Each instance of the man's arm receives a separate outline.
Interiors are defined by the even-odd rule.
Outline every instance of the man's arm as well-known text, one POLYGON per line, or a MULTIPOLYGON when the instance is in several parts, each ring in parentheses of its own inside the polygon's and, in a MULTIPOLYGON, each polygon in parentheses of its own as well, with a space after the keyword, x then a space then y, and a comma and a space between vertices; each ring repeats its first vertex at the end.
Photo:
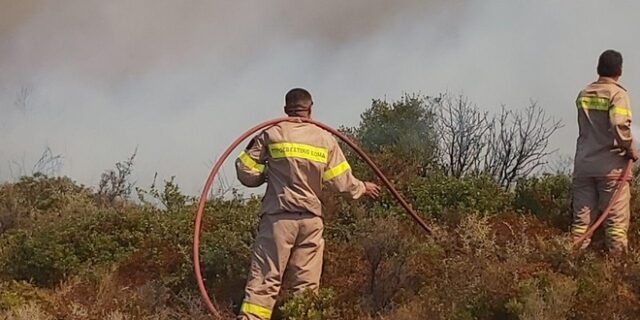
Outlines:
POLYGON ((620 91, 612 97, 612 105, 610 111, 610 116, 611 124, 617 144, 632 158, 637 159, 637 152, 633 142, 631 130, 631 125, 632 113, 630 107, 630 100, 628 95, 624 91, 620 91))
POLYGON ((238 179, 245 187, 257 187, 263 184, 266 180, 266 161, 265 134, 263 133, 253 138, 247 147, 239 156, 236 161, 236 171, 238 179))
POLYGON ((378 186, 370 182, 363 182, 354 177, 350 166, 335 139, 332 139, 332 145, 329 150, 329 155, 327 168, 323 175, 323 181, 332 189, 351 199, 357 199, 364 195, 374 198, 378 197, 380 190, 378 186))

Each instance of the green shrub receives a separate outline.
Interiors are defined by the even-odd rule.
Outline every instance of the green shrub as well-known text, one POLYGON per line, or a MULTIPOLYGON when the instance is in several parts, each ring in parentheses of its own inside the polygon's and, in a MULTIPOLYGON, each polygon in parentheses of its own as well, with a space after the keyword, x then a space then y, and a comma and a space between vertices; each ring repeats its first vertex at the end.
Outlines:
POLYGON ((448 210, 454 210, 467 212, 490 213, 501 212, 510 207, 511 195, 500 187, 492 178, 485 176, 472 176, 459 179, 439 174, 435 174, 413 181, 406 192, 407 196, 411 196, 417 210, 424 215, 437 218, 442 217, 443 213, 448 210))
POLYGON ((148 215, 138 214, 119 214, 109 211, 101 211, 95 214, 82 217, 71 217, 40 224, 32 229, 26 229, 14 230, 2 237, 3 254, 1 258, 3 269, 12 279, 32 281, 40 285, 51 285, 56 283, 88 266, 98 266, 119 261, 135 250, 145 237, 156 229, 157 220, 148 215))
POLYGON ((552 320, 560 320, 568 318, 572 309, 577 289, 576 281, 564 275, 549 272, 543 272, 534 278, 523 281, 520 285, 518 289, 517 297, 512 298, 505 307, 508 312, 517 319, 526 320, 535 320, 539 319, 552 320))
POLYGON ((29 227, 35 220, 49 216, 69 215, 75 213, 95 210, 93 203, 91 191, 87 188, 76 183, 68 177, 48 177, 43 174, 37 173, 32 176, 21 177, 18 182, 0 185, 0 232, 15 227, 29 227))
MULTIPOLYGON (((565 233, 545 222, 559 216, 567 193, 568 180, 560 176, 543 176, 522 181, 513 194, 504 191, 488 177, 450 178, 435 174, 427 177, 414 177, 401 185, 418 211, 431 218, 434 233, 429 237, 415 227, 389 195, 376 202, 348 202, 331 198, 327 205, 327 245, 321 291, 318 296, 309 292, 292 298, 280 309, 288 319, 416 320, 421 319, 634 319, 640 310, 640 255, 632 250, 627 256, 607 257, 596 251, 574 252, 565 233), (516 214, 511 205, 531 214, 516 214)), ((166 181, 164 189, 141 194, 155 198, 138 205, 129 203, 125 207, 96 209, 91 202, 68 202, 55 191, 48 195, 58 200, 49 202, 34 196, 46 183, 7 184, 0 187, 0 194, 11 203, 25 202, 39 217, 28 226, 19 226, 0 235, 0 318, 18 314, 48 314, 54 318, 83 319, 134 318, 145 319, 206 318, 194 283, 191 251, 195 205, 193 199, 184 196, 172 180, 166 181)), ((236 193, 231 198, 213 198, 206 204, 201 241, 201 264, 209 293, 227 316, 241 300, 257 224, 260 201, 257 197, 244 198, 236 193)), ((88 191, 71 188, 63 194, 81 195, 88 191)), ((631 230, 632 242, 638 231, 631 230)))
MULTIPOLYGON (((191 251, 193 228, 193 207, 184 207, 181 211, 170 213, 132 209, 122 212, 105 210, 84 216, 64 217, 56 221, 43 222, 31 229, 19 229, 6 233, 0 238, 2 250, 0 258, 5 273, 10 279, 33 281, 37 284, 49 286, 82 271, 125 262, 130 258, 149 267, 159 268, 173 274, 173 282, 183 284, 192 277, 191 264, 191 251), (175 266, 160 266, 170 258, 175 266)), ((238 277, 244 277, 253 240, 257 218, 257 200, 217 200, 210 201, 206 208, 201 250, 203 269, 210 280, 224 278, 232 274, 238 277)))
POLYGON ((535 215, 543 220, 548 221, 559 228, 566 229, 571 221, 571 196, 570 192, 571 184, 571 179, 568 175, 558 174, 554 175, 546 174, 538 177, 525 178, 518 180, 515 190, 514 205, 516 208, 528 213, 535 215))
POLYGON ((281 310, 285 319, 292 320, 327 320, 340 319, 337 311, 334 307, 336 300, 335 293, 330 289, 321 289, 318 293, 308 290, 300 294, 294 296, 281 307, 281 310))

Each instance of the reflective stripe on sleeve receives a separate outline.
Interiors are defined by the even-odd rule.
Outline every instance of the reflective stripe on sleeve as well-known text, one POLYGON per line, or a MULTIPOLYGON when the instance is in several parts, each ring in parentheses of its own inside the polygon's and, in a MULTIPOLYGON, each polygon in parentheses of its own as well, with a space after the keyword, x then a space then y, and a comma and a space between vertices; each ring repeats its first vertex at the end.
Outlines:
POLYGON ((327 149, 304 144, 294 143, 275 143, 269 145, 268 149, 271 157, 275 159, 284 158, 297 158, 304 159, 324 164, 328 163, 328 151, 327 149))
POLYGON ((255 315, 261 318, 266 319, 270 319, 272 314, 272 312, 270 309, 254 304, 244 301, 241 307, 241 311, 242 313, 255 315))
POLYGON ((577 107, 586 110, 609 111, 610 104, 610 100, 606 98, 596 97, 579 97, 576 101, 577 107))
POLYGON ((630 117, 632 116, 631 110, 626 108, 614 106, 610 111, 610 114, 615 115, 625 116, 630 117))
POLYGON ((261 173, 264 172, 265 166, 262 164, 257 163, 254 159, 250 157, 248 153, 244 151, 239 155, 238 159, 247 167, 252 171, 259 172, 261 173))
POLYGON ((351 168, 348 162, 347 161, 343 161, 343 162, 336 166, 324 172, 323 177, 323 181, 327 181, 331 180, 347 171, 351 168))

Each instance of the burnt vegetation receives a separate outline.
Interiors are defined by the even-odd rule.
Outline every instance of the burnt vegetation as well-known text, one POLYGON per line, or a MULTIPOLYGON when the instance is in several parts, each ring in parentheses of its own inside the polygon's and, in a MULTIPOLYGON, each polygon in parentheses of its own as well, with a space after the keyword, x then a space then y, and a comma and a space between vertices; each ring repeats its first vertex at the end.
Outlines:
MULTIPOLYGON (((407 95, 396 101, 373 100, 358 126, 341 129, 367 149, 435 231, 431 238, 422 233, 386 193, 379 202, 348 202, 329 194, 325 200, 327 246, 321 292, 291 297, 286 291, 275 312, 278 319, 457 319, 636 319, 640 311, 640 255, 637 251, 640 228, 634 219, 630 232, 631 252, 625 256, 611 257, 604 254, 602 241, 596 237, 593 248, 580 252, 572 251, 567 233, 570 216, 570 178, 566 172, 542 172, 552 150, 548 149, 549 140, 561 125, 534 102, 522 108, 501 108, 496 115, 482 110, 464 96, 441 95, 434 97, 407 95)), ((132 181, 135 153, 103 174, 96 187, 82 186, 69 178, 37 171, 0 185, 0 319, 209 319, 201 305, 193 277, 191 262, 192 221, 196 198, 183 194, 175 180, 153 181, 148 188, 132 181)), ((219 194, 211 197, 206 207, 201 253, 203 272, 214 301, 230 320, 240 303, 258 218, 259 198, 244 196, 224 183, 219 194)), ((367 168, 345 148, 356 175, 365 178, 373 177, 367 168)), ((50 173, 61 158, 49 151, 37 167, 50 173)), ((635 213, 640 203, 634 195, 632 206, 635 213)))

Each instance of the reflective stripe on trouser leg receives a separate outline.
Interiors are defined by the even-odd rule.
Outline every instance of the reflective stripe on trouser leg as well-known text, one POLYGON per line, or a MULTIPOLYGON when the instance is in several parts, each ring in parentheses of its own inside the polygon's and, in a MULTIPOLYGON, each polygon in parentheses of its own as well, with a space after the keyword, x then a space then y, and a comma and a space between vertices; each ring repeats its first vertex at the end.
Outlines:
POLYGON ((573 225, 571 228, 571 232, 572 236, 578 238, 582 236, 588 229, 588 227, 587 226, 579 225, 573 225))
POLYGON ((262 216, 253 251, 249 277, 245 291, 245 299, 240 314, 244 319, 257 320, 269 319, 281 287, 283 274, 290 256, 291 249, 294 245, 297 237, 298 229, 297 214, 281 213, 283 214, 266 214, 262 216))
MULTIPOLYGON (((576 240, 585 233, 590 225, 597 217, 599 213, 598 206, 598 192, 596 179, 592 178, 574 178, 572 182, 572 195, 573 199, 572 203, 573 215, 573 220, 571 230, 572 239, 576 240)), ((590 243, 590 239, 585 239, 581 245, 582 248, 586 248, 590 243)))
MULTIPOLYGON (((627 232, 629 227, 630 213, 630 190, 628 181, 624 181, 620 186, 619 194, 617 200, 612 205, 611 210, 605 224, 605 234, 608 248, 613 251, 617 251, 626 250, 628 243, 627 232)), ((609 195, 601 198, 600 206, 603 207, 607 205, 619 182, 610 180, 605 182, 601 183, 601 192, 609 195)))
POLYGON ((626 234, 627 232, 625 229, 621 228, 611 227, 607 227, 606 233, 608 237, 616 239, 622 239, 626 238, 626 234))
POLYGON ((245 316, 244 318, 252 320, 255 319, 270 319, 272 314, 271 309, 263 307, 262 306, 245 301, 241 307, 241 314, 245 316))
POLYGON ((612 251, 623 251, 627 249, 628 243, 627 230, 622 228, 607 227, 606 232, 606 236, 607 244, 608 248, 612 251))

